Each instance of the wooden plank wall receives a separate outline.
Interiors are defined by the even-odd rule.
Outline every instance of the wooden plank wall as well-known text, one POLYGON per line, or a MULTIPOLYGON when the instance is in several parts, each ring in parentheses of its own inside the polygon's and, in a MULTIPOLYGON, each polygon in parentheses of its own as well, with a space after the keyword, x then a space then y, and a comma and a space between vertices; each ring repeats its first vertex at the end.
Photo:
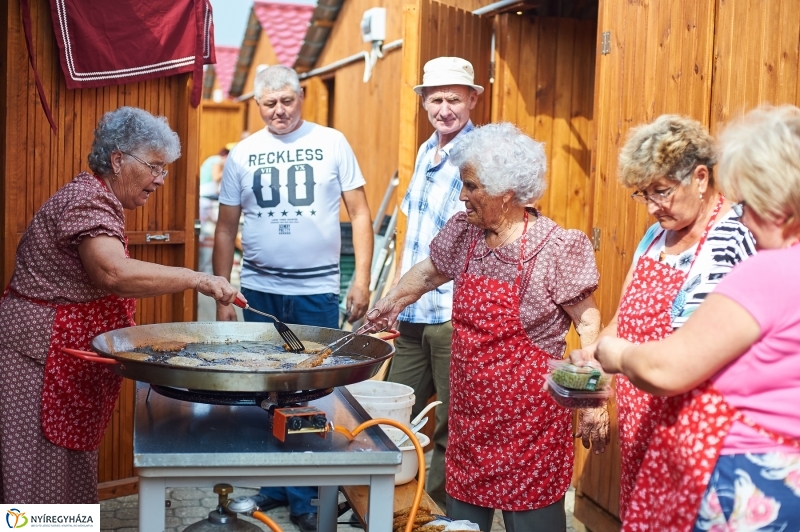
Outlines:
MULTIPOLYGON (((594 55, 596 20, 581 21, 563 18, 537 18, 508 13, 499 16, 497 21, 495 85, 492 94, 492 122, 507 121, 513 123, 530 136, 545 144, 548 164, 548 191, 537 204, 544 214, 563 227, 591 233, 592 186, 590 173, 591 157, 591 130, 594 80, 594 55)), ((573 327, 567 339, 567 350, 580 347, 579 338, 573 327)))
POLYGON ((199 151, 198 166, 207 158, 218 153, 227 143, 240 141, 244 129, 246 108, 246 103, 229 101, 223 102, 214 102, 205 100, 201 103, 199 117, 199 151))
MULTIPOLYGON (((491 19, 478 17, 461 9, 432 0, 417 0, 416 4, 405 8, 404 49, 401 82, 399 136, 399 185, 396 198, 402 199, 409 185, 413 172, 416 155, 419 147, 434 131, 421 104, 421 98, 413 92, 413 87, 421 83, 423 66, 428 60, 442 56, 457 56, 470 60, 475 71, 475 83, 484 87, 486 91, 478 98, 478 103, 471 113, 471 120, 477 125, 488 123, 491 119, 492 86, 490 82, 491 42, 491 19)), ((397 242, 403 243, 407 221, 402 215, 397 227, 397 242)))
MULTIPOLYGON (((367 83, 363 81, 365 61, 359 61, 340 68, 326 76, 326 82, 334 87, 333 97, 327 98, 331 120, 327 125, 343 133, 353 149, 366 182, 365 189, 371 212, 375 213, 380 205, 392 175, 396 171, 397 160, 398 130, 393 126, 399 119, 399 74, 401 66, 401 50, 393 50, 385 53, 384 57, 378 60, 367 83)), ((390 0, 375 2, 371 0, 348 0, 343 5, 326 43, 317 61, 316 67, 323 67, 349 56, 371 49, 371 45, 362 41, 360 34, 360 22, 364 11, 372 7, 383 7, 387 8, 386 29, 386 43, 402 38, 402 0, 390 0)), ((321 81, 316 90, 320 96, 324 88, 321 81)), ((342 208, 342 221, 348 218, 342 208)))
POLYGON ((791 103, 800 106, 800 3, 795 0, 746 0, 733 2, 718 0, 716 16, 715 59, 709 122, 712 133, 716 134, 725 123, 762 103, 780 104, 791 103))
MULTIPOLYGON (((3 283, 7 283, 12 274, 16 245, 36 210, 58 189, 83 170, 88 170, 86 158, 91 146, 94 128, 102 114, 124 105, 141 107, 153 113, 166 116, 172 128, 179 134, 182 144, 182 157, 169 166, 170 174, 165 184, 142 208, 126 212, 126 230, 130 238, 132 258, 168 265, 183 266, 193 264, 195 240, 192 226, 197 195, 197 111, 189 106, 190 74, 138 83, 94 89, 66 90, 60 67, 47 0, 32 0, 31 5, 33 47, 43 86, 59 128, 57 136, 52 132, 37 98, 33 74, 28 59, 18 2, 3 2, 3 16, 8 22, 8 33, 1 37, 7 51, 3 77, 11 82, 4 85, 3 111, 4 149, 3 168, 0 178, 3 208, 3 283), (146 232, 168 232, 171 236, 171 244, 143 245, 146 232)), ((101 446, 99 478, 101 482, 132 477, 132 425, 133 383, 126 381, 110 427, 101 446)), ((194 308, 194 292, 139 300, 135 321, 140 324, 189 320, 194 308)))
MULTIPOLYGON (((270 42, 267 33, 262 30, 258 39, 247 76, 243 91, 245 94, 253 92, 253 84, 259 68, 263 65, 269 66, 278 64, 278 59, 270 42)), ((263 128, 264 124, 259 113, 256 103, 251 97, 244 102, 247 106, 244 130, 251 134, 263 128)))

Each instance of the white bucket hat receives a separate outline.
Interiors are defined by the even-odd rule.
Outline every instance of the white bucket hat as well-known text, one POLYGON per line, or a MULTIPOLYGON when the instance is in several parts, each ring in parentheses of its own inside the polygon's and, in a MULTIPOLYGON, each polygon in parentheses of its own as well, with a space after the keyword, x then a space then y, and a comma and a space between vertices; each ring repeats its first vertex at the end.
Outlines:
POLYGON ((424 67, 423 72, 423 83, 414 87, 414 91, 421 96, 423 93, 422 89, 426 87, 435 87, 451 85, 462 85, 472 87, 479 95, 485 90, 482 86, 474 84, 474 71, 470 62, 464 59, 457 57, 438 57, 427 62, 424 67))

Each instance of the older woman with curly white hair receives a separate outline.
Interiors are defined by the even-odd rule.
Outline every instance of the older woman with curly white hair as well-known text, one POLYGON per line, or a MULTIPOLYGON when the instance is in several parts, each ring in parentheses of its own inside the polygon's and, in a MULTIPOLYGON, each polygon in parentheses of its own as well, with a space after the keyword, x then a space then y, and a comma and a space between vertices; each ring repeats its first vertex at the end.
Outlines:
POLYGON ((430 257, 412 268, 375 308, 381 313, 370 315, 370 321, 380 325, 392 324, 402 309, 446 281, 454 280, 453 335, 450 373, 451 397, 449 416, 450 431, 446 457, 447 516, 477 522, 483 530, 490 530, 494 509, 502 509, 507 531, 565 530, 564 496, 571 481, 573 453, 570 411, 556 405, 541 388, 549 360, 563 358, 566 335, 573 322, 585 346, 596 340, 601 321, 593 296, 599 277, 591 244, 583 232, 563 229, 529 205, 541 198, 546 188, 546 161, 543 146, 508 123, 485 125, 465 135, 451 151, 450 161, 459 167, 463 185, 460 197, 467 210, 452 217, 432 242, 430 257))

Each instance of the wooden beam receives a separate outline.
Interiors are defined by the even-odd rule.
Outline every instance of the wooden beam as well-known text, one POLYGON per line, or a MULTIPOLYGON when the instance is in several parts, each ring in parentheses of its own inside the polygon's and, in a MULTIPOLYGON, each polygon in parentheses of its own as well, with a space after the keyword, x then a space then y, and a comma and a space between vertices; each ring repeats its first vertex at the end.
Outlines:
MULTIPOLYGON (((403 11, 404 23, 401 77, 400 108, 399 158, 398 169, 399 185, 396 189, 397 193, 396 202, 400 204, 409 186, 413 174, 417 151, 419 147, 418 134, 421 107, 418 95, 413 91, 413 87, 418 84, 421 67, 420 62, 420 0, 414 5, 405 5, 403 11)), ((398 257, 402 251, 407 225, 407 218, 401 213, 398 220, 396 233, 397 251, 398 257)))
POLYGON ((98 484, 98 499, 102 501, 129 495, 138 494, 139 486, 138 481, 138 477, 132 477, 123 479, 105 482, 98 484))
POLYGON ((619 532, 622 523, 614 516, 607 512, 600 506, 590 499, 579 492, 576 491, 575 498, 575 508, 574 517, 593 532, 619 532))

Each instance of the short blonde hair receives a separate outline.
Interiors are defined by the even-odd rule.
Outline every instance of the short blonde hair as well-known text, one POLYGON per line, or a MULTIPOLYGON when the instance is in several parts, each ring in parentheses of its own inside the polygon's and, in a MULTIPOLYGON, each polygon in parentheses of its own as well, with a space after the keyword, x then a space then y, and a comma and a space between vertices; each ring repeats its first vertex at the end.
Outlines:
MULTIPOLYGON (((711 170, 716 162, 716 152, 713 139, 704 127, 696 120, 678 115, 661 115, 652 123, 639 126, 631 130, 619 156, 619 181, 626 187, 638 189, 646 188, 654 181, 663 177, 683 185, 690 183, 692 169, 701 164, 705 165, 711 170)), ((713 178, 709 182, 713 187, 713 178)))
POLYGON ((723 192, 733 200, 746 202, 748 209, 752 208, 762 219, 773 220, 783 216, 788 218, 785 228, 791 230, 800 225, 800 108, 791 105, 776 107, 765 106, 751 111, 740 119, 727 126, 720 136, 719 184, 723 192))

